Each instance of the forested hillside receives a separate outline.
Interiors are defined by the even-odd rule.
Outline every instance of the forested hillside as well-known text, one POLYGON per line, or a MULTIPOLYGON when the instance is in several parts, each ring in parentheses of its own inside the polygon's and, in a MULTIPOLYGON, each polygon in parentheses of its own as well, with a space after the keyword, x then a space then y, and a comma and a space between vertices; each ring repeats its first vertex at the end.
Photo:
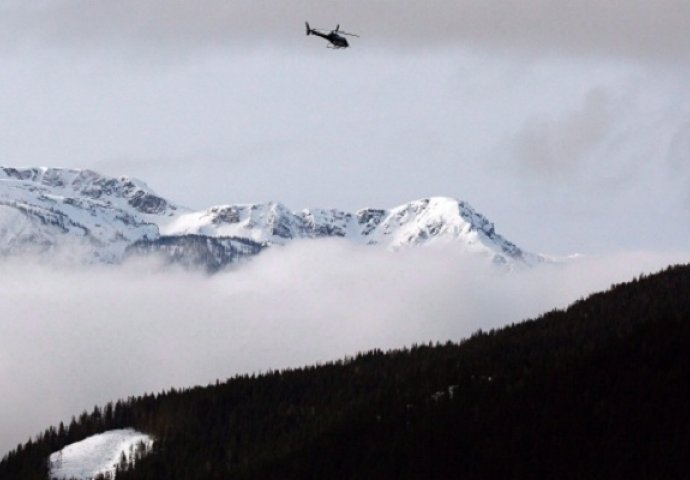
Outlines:
POLYGON ((508 478, 688 478, 690 443, 690 266, 677 266, 582 300, 568 308, 495 331, 480 332, 458 343, 423 345, 392 352, 373 351, 333 363, 293 370, 241 376, 213 385, 132 398, 97 408, 74 419, 69 425, 54 427, 7 455, 0 464, 0 480, 47 478, 47 455, 72 442, 112 428, 132 427, 155 436, 154 450, 133 469, 118 472, 117 479, 217 479, 508 478))

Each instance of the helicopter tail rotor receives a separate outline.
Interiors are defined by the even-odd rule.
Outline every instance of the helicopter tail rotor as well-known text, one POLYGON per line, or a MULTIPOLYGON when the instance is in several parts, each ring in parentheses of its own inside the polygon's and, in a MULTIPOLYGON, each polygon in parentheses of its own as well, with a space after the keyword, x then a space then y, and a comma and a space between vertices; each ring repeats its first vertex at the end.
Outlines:
POLYGON ((311 34, 311 30, 308 22, 305 22, 306 30, 306 34, 307 36, 311 34))

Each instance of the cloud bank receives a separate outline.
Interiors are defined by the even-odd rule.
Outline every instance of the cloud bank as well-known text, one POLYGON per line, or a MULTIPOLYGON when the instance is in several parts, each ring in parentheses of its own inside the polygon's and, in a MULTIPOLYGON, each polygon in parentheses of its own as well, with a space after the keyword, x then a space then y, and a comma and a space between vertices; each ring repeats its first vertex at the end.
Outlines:
POLYGON ((412 0, 384 1, 331 1, 301 0, 292 2, 241 0, 230 2, 222 0, 121 0, 117 2, 95 2, 88 0, 53 0, 31 3, 11 1, 3 8, 0 23, 4 44, 30 43, 67 44, 81 48, 125 45, 136 48, 171 49, 261 44, 265 46, 291 44, 302 34, 303 20, 310 20, 314 25, 331 29, 338 23, 363 35, 368 44, 396 48, 458 45, 471 47, 558 53, 613 56, 648 61, 674 61, 687 58, 690 53, 690 30, 686 27, 690 14, 690 4, 682 0, 661 0, 654 2, 639 0, 584 0, 576 2, 561 0, 530 0, 523 2, 448 0, 417 2, 412 0))
POLYGON ((234 374, 324 362, 375 347, 386 349, 430 341, 458 340, 477 330, 497 327, 564 306, 589 293, 678 261, 690 261, 690 254, 657 254, 641 252, 582 260, 568 265, 552 266, 506 275, 456 251, 428 249, 391 254, 368 248, 356 248, 337 241, 309 242, 267 252, 244 266, 211 277, 164 267, 154 262, 131 264, 121 268, 57 266, 3 261, 0 284, 0 452, 5 452, 44 428, 111 400, 166 388, 205 384, 234 374))

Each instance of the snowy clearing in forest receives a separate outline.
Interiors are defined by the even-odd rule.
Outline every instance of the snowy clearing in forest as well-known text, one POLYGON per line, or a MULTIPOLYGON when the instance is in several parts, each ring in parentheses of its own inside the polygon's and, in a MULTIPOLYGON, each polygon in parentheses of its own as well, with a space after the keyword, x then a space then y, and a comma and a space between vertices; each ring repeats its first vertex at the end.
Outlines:
POLYGON ((68 479, 89 480, 100 474, 106 474, 113 473, 120 462, 123 454, 127 462, 133 461, 137 451, 142 448, 146 451, 150 449, 154 441, 149 435, 130 429, 121 429, 98 434, 67 446, 61 450, 50 455, 50 479, 68 479))

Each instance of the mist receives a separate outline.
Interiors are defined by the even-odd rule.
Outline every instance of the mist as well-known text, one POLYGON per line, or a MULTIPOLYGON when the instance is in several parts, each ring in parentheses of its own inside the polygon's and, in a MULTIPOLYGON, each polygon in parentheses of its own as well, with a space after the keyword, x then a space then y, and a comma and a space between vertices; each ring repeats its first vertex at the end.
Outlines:
POLYGON ((247 263, 212 276, 177 269, 152 260, 133 262, 120 267, 59 265, 25 261, 3 261, 0 282, 0 436, 2 454, 47 427, 109 401, 168 388, 205 384, 231 376, 329 361, 372 348, 390 349, 431 341, 460 340, 480 328, 486 330, 533 317, 552 308, 563 307, 581 297, 646 272, 652 272, 673 263, 690 261, 690 254, 641 252, 575 259, 567 263, 508 273, 457 250, 428 248, 395 253, 330 241, 303 242, 286 248, 274 248, 247 263))

